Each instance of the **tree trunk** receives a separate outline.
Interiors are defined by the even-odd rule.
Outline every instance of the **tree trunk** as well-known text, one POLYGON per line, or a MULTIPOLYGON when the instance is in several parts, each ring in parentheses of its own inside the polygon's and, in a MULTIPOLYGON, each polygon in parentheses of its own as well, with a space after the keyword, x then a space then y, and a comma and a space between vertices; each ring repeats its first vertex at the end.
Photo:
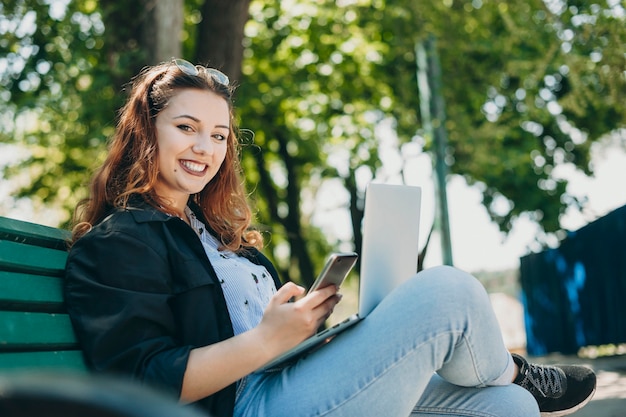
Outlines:
POLYGON ((153 64, 169 60, 174 57, 180 57, 182 49, 180 35, 183 29, 183 0, 146 0, 147 18, 143 27, 143 40, 142 45, 147 48, 149 56, 149 64, 153 64))
POLYGON ((114 81, 121 91, 123 85, 134 75, 147 65, 152 65, 181 55, 181 43, 179 35, 183 28, 183 0, 143 0, 136 2, 120 2, 116 0, 101 0, 101 6, 105 28, 104 53, 114 81))
POLYGON ((226 73, 233 80, 238 80, 241 75, 241 69, 243 57, 243 47, 244 27, 249 17, 249 9, 250 0, 206 0, 201 9, 203 20, 198 29, 198 36, 196 44, 196 58, 199 63, 205 64, 219 69, 226 73))
POLYGON ((306 241, 301 221, 302 220, 301 203, 301 188, 302 180, 298 174, 299 163, 287 150, 289 141, 284 130, 275 130, 275 136, 280 144, 278 153, 283 161, 287 172, 286 200, 288 207, 287 217, 275 219, 282 223, 286 231, 290 249, 291 264, 298 267, 300 274, 300 282, 309 288, 314 283, 315 276, 312 259, 307 249, 306 241))

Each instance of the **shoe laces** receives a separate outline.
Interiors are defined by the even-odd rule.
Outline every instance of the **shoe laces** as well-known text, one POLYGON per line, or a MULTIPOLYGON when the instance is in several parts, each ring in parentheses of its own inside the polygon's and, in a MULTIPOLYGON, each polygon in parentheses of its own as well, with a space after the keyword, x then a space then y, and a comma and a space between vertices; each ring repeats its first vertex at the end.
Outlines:
POLYGON ((560 398, 565 392, 567 384, 566 380, 566 376, 562 370, 556 367, 543 365, 527 364, 527 368, 524 377, 520 385, 532 392, 534 391, 543 397, 548 398, 560 398))

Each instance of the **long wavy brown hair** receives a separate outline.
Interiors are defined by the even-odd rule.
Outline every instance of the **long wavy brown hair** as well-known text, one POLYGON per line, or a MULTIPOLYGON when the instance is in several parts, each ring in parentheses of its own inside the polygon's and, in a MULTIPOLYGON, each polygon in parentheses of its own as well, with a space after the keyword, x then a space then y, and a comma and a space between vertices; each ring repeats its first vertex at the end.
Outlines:
POLYGON ((120 110, 116 131, 110 141, 108 154, 103 164, 96 172, 90 184, 90 196, 79 203, 74 214, 74 223, 71 244, 81 237, 116 208, 126 208, 131 198, 138 196, 157 209, 169 214, 163 207, 167 207, 167 202, 156 194, 154 187, 158 177, 157 157, 158 153, 155 124, 157 115, 167 106, 172 97, 183 89, 197 89, 212 92, 224 98, 229 105, 231 122, 225 159, 216 175, 202 191, 189 197, 201 208, 209 227, 217 234, 224 247, 237 252, 251 247, 262 248, 261 234, 250 229, 251 211, 248 205, 242 179, 239 151, 239 144, 234 123, 232 97, 235 88, 218 83, 205 71, 200 70, 198 75, 190 75, 182 71, 172 62, 145 68, 131 82, 128 100, 120 110))

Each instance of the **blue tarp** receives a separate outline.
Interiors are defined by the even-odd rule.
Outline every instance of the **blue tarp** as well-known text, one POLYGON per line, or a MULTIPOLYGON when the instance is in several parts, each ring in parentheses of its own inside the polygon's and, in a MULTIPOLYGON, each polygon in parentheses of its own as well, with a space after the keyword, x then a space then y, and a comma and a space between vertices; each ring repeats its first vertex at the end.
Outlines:
POLYGON ((521 276, 522 300, 524 304, 527 340, 527 350, 530 355, 542 355, 553 352, 569 354, 575 353, 583 346, 626 343, 626 205, 570 234, 562 242, 560 247, 521 257, 521 276))

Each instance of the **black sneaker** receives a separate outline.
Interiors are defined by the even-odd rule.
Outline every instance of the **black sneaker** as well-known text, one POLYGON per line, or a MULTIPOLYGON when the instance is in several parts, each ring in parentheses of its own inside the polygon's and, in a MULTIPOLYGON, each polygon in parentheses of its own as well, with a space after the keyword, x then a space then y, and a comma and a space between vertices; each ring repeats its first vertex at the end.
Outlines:
POLYGON ((549 366, 545 365, 529 364, 526 359, 516 354, 511 354, 520 371, 514 382, 531 392, 537 401, 541 412, 541 416, 550 417, 564 416, 573 413, 583 407, 592 398, 596 388, 596 376, 592 370, 584 366, 566 365, 559 365, 549 366))

